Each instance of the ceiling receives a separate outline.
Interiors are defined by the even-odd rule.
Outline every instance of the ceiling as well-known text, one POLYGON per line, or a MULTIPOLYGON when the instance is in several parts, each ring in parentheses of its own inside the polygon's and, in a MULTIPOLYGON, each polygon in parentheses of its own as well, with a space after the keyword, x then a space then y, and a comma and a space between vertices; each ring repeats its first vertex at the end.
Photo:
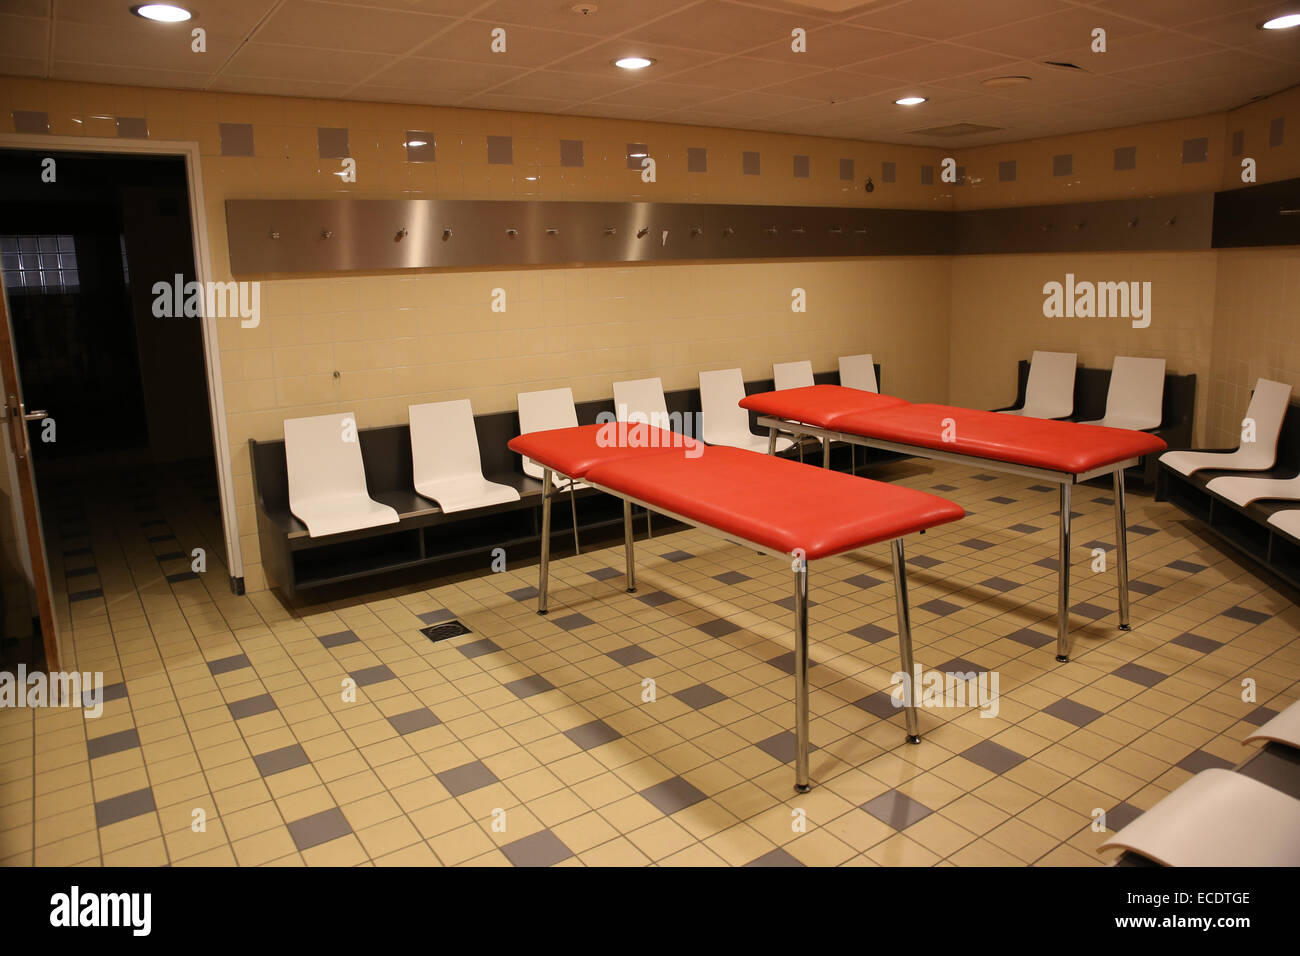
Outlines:
POLYGON ((155 24, 129 14, 130 0, 0 0, 0 72, 77 81, 455 106, 671 122, 935 146, 995 143, 1222 111, 1300 83, 1300 29, 1262 32, 1255 25, 1280 12, 1300 12, 1300 0, 849 0, 592 0, 596 13, 577 13, 572 0, 180 0, 197 13, 186 25, 155 24), (609 61, 628 53, 654 57, 657 64, 638 74, 615 69, 609 61), (1000 89, 983 86, 981 80, 1004 75, 1030 76, 1029 84, 1000 89), (995 129, 961 135, 918 132, 958 124, 995 129), (190 52, 190 30, 199 25, 207 31, 207 53, 190 52), (892 100, 911 93, 930 97, 920 107, 897 107, 892 100), (1106 29, 1107 53, 1091 53, 1091 31, 1106 29), (506 29, 506 53, 490 51, 491 30, 506 29), (791 30, 806 30, 807 52, 791 52, 791 30), (1048 60, 1074 63, 1080 70, 1043 65, 1048 60))

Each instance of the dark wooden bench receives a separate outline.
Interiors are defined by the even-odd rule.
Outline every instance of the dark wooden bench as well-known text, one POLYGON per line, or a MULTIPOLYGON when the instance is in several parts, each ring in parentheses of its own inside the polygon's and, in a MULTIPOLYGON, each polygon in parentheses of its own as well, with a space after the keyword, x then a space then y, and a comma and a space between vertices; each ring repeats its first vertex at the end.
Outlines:
MULTIPOLYGON (((357 429, 370 497, 397 510, 399 523, 314 538, 289 509, 287 467, 283 440, 248 441, 262 565, 269 585, 291 597, 325 596, 325 589, 386 573, 457 562, 468 568, 486 569, 495 548, 529 550, 540 542, 541 481, 523 474, 521 457, 508 449, 507 442, 520 433, 517 412, 476 415, 475 422, 484 477, 518 489, 521 500, 449 515, 414 490, 409 426, 405 424, 357 429)), ((576 491, 572 509, 559 499, 553 511, 552 538, 561 548, 572 535, 575 510, 579 536, 622 527, 621 502, 590 489, 576 491)), ((694 415, 701 411, 699 388, 665 393, 668 412, 690 417, 694 431, 694 415)), ((576 404, 579 424, 595 424, 600 412, 614 413, 613 398, 576 404)), ((773 389, 772 379, 746 382, 747 394, 773 389)), ((847 469, 849 448, 836 449, 834 460, 847 469)), ((818 383, 838 384, 838 372, 817 374, 818 383)), ((671 523, 659 517, 654 528, 668 528, 671 523)), ((756 414, 751 413, 751 428, 757 432, 756 414)))
MULTIPOLYGON (((1214 478, 1227 475, 1283 479, 1296 477, 1300 472, 1300 402, 1291 401, 1283 418, 1275 466, 1265 471, 1241 471, 1206 469, 1183 475, 1166 466, 1160 466, 1156 489, 1157 500, 1167 500, 1194 519, 1215 537, 1281 579, 1293 588, 1300 589, 1300 541, 1268 523, 1267 518, 1277 511, 1300 508, 1300 501, 1261 499, 1242 507, 1208 491, 1205 486, 1214 478)), ((1208 451, 1233 451, 1228 449, 1206 449, 1208 451)))
MULTIPOLYGON (((1190 448, 1195 408, 1196 374, 1181 375, 1167 371, 1164 384, 1161 423, 1152 433, 1164 439, 1171 450, 1190 448)), ((1092 421, 1104 418, 1111 375, 1111 370, 1082 366, 1077 367, 1074 388, 1074 411, 1068 421, 1092 421)), ((1149 485, 1156 480, 1159 469, 1157 456, 1146 456, 1134 467, 1126 470, 1126 477, 1149 485)), ((1030 365, 1029 360, 1020 360, 1018 364, 1017 395, 1015 403, 1003 410, 1024 408, 1030 365)))

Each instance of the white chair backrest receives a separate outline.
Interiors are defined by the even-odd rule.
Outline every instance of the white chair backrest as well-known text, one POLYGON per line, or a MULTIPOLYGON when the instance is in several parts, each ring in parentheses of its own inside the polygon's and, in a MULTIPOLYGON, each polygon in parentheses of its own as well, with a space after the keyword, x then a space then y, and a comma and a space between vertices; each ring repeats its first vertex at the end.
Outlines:
POLYGON ((699 372, 703 440, 709 444, 729 444, 729 439, 752 437, 750 429, 748 412, 738 404, 745 394, 741 368, 699 372))
POLYGON ((454 478, 483 477, 475 424, 470 400, 462 400, 408 406, 413 466, 414 486, 454 478))
POLYGON ((1105 418, 1132 421, 1143 427, 1153 428, 1159 425, 1163 417, 1162 402, 1166 363, 1164 358, 1142 358, 1117 356, 1114 361, 1108 392, 1105 418))
POLYGON ((1256 384, 1245 418, 1253 421, 1255 442, 1241 444, 1241 460, 1260 470, 1271 468, 1276 460, 1277 443, 1292 391, 1291 385, 1260 378, 1256 384))
MULTIPOLYGON (((575 405, 571 388, 564 388, 518 393, 517 397, 521 434, 568 427, 577 427, 578 423, 575 405)), ((539 479, 543 477, 543 468, 525 456, 523 460, 523 471, 528 475, 539 479)))
POLYGON ((355 416, 350 412, 284 420, 286 461, 291 511, 295 502, 319 501, 357 495, 369 496, 355 416))
POLYGON ((1035 350, 1032 355, 1026 390, 1024 410, 1026 414, 1047 418, 1063 418, 1073 413, 1074 389, 1077 364, 1077 353, 1061 353, 1035 350))
POLYGON ((812 366, 810 361, 802 361, 774 364, 774 387, 778 390, 811 386, 814 382, 812 366))
POLYGON ((661 377, 617 382, 612 385, 616 410, 616 420, 622 422, 642 422, 658 427, 668 429, 670 420, 666 406, 661 377))
POLYGON ((872 354, 859 354, 861 355, 843 356, 839 358, 839 370, 841 386, 859 389, 871 392, 878 392, 878 384, 875 372, 872 354))

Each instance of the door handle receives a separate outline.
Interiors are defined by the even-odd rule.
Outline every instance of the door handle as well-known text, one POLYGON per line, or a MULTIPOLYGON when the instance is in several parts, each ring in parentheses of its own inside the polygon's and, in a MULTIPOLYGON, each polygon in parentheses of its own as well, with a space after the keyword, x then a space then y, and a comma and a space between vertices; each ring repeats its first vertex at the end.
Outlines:
POLYGON ((49 416, 47 410, 36 410, 31 412, 26 412, 22 417, 26 422, 41 420, 49 416))

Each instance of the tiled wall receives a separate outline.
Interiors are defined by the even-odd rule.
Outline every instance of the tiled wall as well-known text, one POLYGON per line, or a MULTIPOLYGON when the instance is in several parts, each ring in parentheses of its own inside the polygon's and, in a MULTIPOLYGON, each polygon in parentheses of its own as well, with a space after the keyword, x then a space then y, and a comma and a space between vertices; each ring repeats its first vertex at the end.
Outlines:
POLYGON ((1300 398, 1300 246, 1271 249, 1222 250, 1218 253, 1214 318, 1213 351, 1208 389, 1207 436, 1210 446, 1229 447, 1238 444, 1242 420, 1256 379, 1263 377, 1292 385, 1294 398, 1300 398))
POLYGON ((988 408, 1009 406, 1015 399, 1014 367, 1019 359, 1029 358, 1034 349, 1077 352, 1083 365, 1108 369, 1116 355, 1166 358, 1168 371, 1198 376, 1196 421, 1199 440, 1203 434, 1215 313, 1216 252, 1076 254, 981 256, 955 257, 952 268, 950 323, 950 400, 953 404, 988 408), (1077 281, 1151 281, 1151 322, 1148 328, 1133 328, 1131 320, 1119 318, 1045 318, 1043 284, 1053 281, 1064 283, 1067 272, 1075 275, 1077 281))
MULTIPOLYGON (((353 408, 364 426, 402 422, 409 402, 468 396, 481 413, 512 408, 516 391, 571 383, 579 399, 608 396, 613 379, 661 374, 667 388, 692 386, 699 368, 741 365, 749 378, 767 374, 773 361, 810 357, 818 370, 833 368, 836 355, 869 349, 883 365, 886 387, 904 397, 991 406, 1009 401, 1014 362, 1036 348, 1070 348, 1088 364, 1107 365, 1115 354, 1166 354, 1171 368, 1209 377, 1214 302, 1215 254, 944 258, 666 265, 311 278, 265 282, 260 329, 222 320, 219 331, 247 587, 263 588, 245 440, 280 437, 284 417, 353 408), (1069 271, 1155 281, 1156 319, 1147 331, 1103 326, 1107 320, 1042 320, 1042 283, 1069 271), (495 287, 507 290, 507 313, 492 313, 488 297, 495 287), (794 287, 808 290, 808 313, 789 311, 794 287)), ((58 135, 135 136, 199 142, 214 280, 229 279, 224 208, 226 198, 415 197, 689 201, 948 208, 1102 199, 1215 188, 1234 176, 1233 131, 1242 129, 1246 148, 1261 151, 1260 182, 1300 174, 1300 97, 1293 91, 1229 114, 959 152, 729 130, 515 113, 102 86, 0 77, 0 132, 43 129, 58 135), (642 143, 658 164, 656 184, 646 184, 628 161, 629 145, 642 143), (338 135, 320 130, 346 130, 346 153, 357 162, 357 183, 341 181, 338 135), (966 171, 965 185, 944 184, 939 162, 951 153, 966 171), (1133 169, 1114 170, 1115 150, 1135 145, 1133 169), (1206 159, 1183 163, 1186 142, 1202 140, 1206 159), (433 149, 406 146, 411 132, 432 134, 433 149), (1056 156, 1071 155, 1071 173, 1057 176, 1056 156), (1267 147, 1280 119, 1284 144, 1267 147)), ((1235 365, 1217 373, 1223 389, 1241 386, 1235 365)))

